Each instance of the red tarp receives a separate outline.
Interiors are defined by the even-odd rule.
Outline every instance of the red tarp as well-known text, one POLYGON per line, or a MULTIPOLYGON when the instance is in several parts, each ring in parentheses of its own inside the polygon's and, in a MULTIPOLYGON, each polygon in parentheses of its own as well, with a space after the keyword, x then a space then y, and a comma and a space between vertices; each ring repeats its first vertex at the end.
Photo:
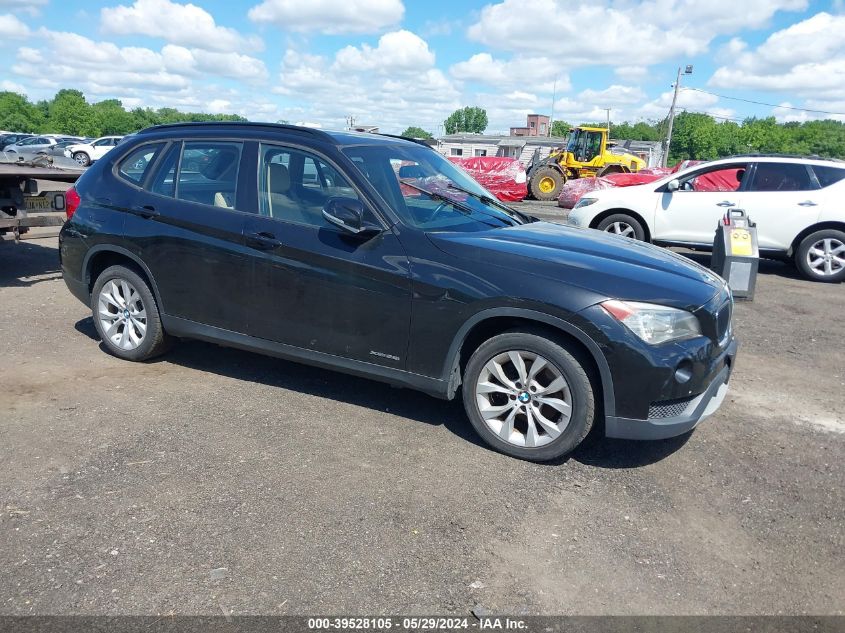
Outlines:
POLYGON ((500 201, 522 201, 527 195, 526 173, 523 166, 517 159, 502 157, 449 157, 450 161, 461 167, 480 184, 496 196, 500 201))

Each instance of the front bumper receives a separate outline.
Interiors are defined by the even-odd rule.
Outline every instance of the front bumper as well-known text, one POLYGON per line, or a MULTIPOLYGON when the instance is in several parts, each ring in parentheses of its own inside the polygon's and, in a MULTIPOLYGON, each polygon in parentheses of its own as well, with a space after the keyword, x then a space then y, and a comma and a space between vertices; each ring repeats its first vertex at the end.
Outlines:
POLYGON ((654 440, 674 437, 690 431, 702 421, 717 411, 727 394, 729 381, 738 347, 737 341, 733 339, 724 352, 723 359, 724 365, 704 392, 688 402, 680 413, 674 416, 643 419, 635 419, 607 416, 606 421, 606 437, 639 440, 654 440))

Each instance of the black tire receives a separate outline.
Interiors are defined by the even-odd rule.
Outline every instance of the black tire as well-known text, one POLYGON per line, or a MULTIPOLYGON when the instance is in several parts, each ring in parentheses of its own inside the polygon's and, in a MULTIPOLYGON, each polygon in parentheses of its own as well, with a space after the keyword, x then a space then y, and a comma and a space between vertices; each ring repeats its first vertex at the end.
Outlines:
POLYGON ((827 273, 823 255, 813 258, 817 261, 821 260, 820 266, 816 269, 809 263, 812 257, 810 252, 813 247, 825 241, 836 249, 845 244, 845 232, 833 229, 826 229, 812 233, 802 240, 795 252, 794 259, 796 266, 805 278, 816 281, 828 283, 837 283, 845 281, 845 265, 841 265, 838 260, 845 260, 845 253, 839 252, 838 256, 834 255, 830 260, 831 272, 827 273))
POLYGON ((631 170, 623 165, 613 164, 611 165, 607 165, 598 171, 596 175, 597 177, 601 177, 609 174, 618 173, 630 173, 631 170))
POLYGON ((535 199, 543 201, 556 200, 559 196, 566 179, 562 173, 553 167, 547 166, 542 166, 533 170, 529 182, 529 192, 535 199), (546 191, 541 190, 541 182, 546 190, 546 191), (552 184, 554 188, 549 188, 547 184, 552 184))
POLYGON ((91 161, 89 155, 85 152, 75 152, 72 157, 75 161, 79 164, 84 167, 90 165, 91 161))
POLYGON ((164 353, 171 345, 171 339, 164 330, 157 305, 153 294, 147 282, 135 271, 130 268, 120 265, 115 265, 104 270, 99 276, 94 285, 91 297, 91 307, 95 326, 100 337, 108 352, 117 357, 132 361, 144 361, 164 353), (146 315, 146 331, 139 345, 133 349, 121 349, 106 333, 99 312, 100 295, 105 285, 112 281, 122 281, 129 283, 137 292, 146 315))
POLYGON ((639 220, 628 214, 621 213, 609 216, 602 220, 596 227, 598 230, 621 235, 642 241, 645 241, 645 231, 639 220), (628 227, 634 232, 630 235, 627 230, 621 233, 616 229, 625 229, 628 227))
MULTIPOLYGON (((469 419, 477 433, 489 446, 502 453, 530 461, 546 461, 558 458, 571 452, 583 441, 592 428, 596 414, 594 388, 582 362, 561 343, 540 332, 513 330, 496 336, 483 343, 472 355, 465 369, 462 389, 464 406, 469 419), (530 448, 506 441, 490 428, 482 415, 476 390, 481 375, 488 363, 498 355, 513 351, 526 352, 543 357, 566 380, 571 398, 569 422, 559 436, 542 446, 530 448)), ((515 427, 526 422, 524 418, 514 422, 515 427)), ((519 406, 527 409, 533 402, 519 406)), ((537 428, 545 433, 538 423, 537 428)))

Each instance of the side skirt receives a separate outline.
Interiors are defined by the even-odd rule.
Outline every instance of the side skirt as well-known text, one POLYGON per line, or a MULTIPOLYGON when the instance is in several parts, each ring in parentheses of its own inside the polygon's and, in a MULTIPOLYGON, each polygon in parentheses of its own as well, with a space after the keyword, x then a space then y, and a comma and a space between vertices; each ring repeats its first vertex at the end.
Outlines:
POLYGON ((254 352, 374 380, 401 387, 411 388, 441 399, 449 399, 446 381, 387 367, 275 342, 199 323, 185 319, 161 314, 162 323, 168 334, 179 337, 201 340, 247 351, 254 352))

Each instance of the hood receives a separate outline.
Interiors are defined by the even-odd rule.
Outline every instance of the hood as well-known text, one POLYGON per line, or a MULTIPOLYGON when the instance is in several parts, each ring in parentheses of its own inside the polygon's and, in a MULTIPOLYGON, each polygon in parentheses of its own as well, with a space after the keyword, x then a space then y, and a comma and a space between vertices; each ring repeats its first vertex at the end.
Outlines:
POLYGON ((469 233, 428 233, 429 239, 441 250, 453 256, 472 260, 492 266, 503 267, 578 287, 596 294, 598 301, 608 298, 656 303, 689 310, 693 310, 707 303, 726 284, 718 275, 688 259, 663 248, 607 233, 543 222, 469 233))

